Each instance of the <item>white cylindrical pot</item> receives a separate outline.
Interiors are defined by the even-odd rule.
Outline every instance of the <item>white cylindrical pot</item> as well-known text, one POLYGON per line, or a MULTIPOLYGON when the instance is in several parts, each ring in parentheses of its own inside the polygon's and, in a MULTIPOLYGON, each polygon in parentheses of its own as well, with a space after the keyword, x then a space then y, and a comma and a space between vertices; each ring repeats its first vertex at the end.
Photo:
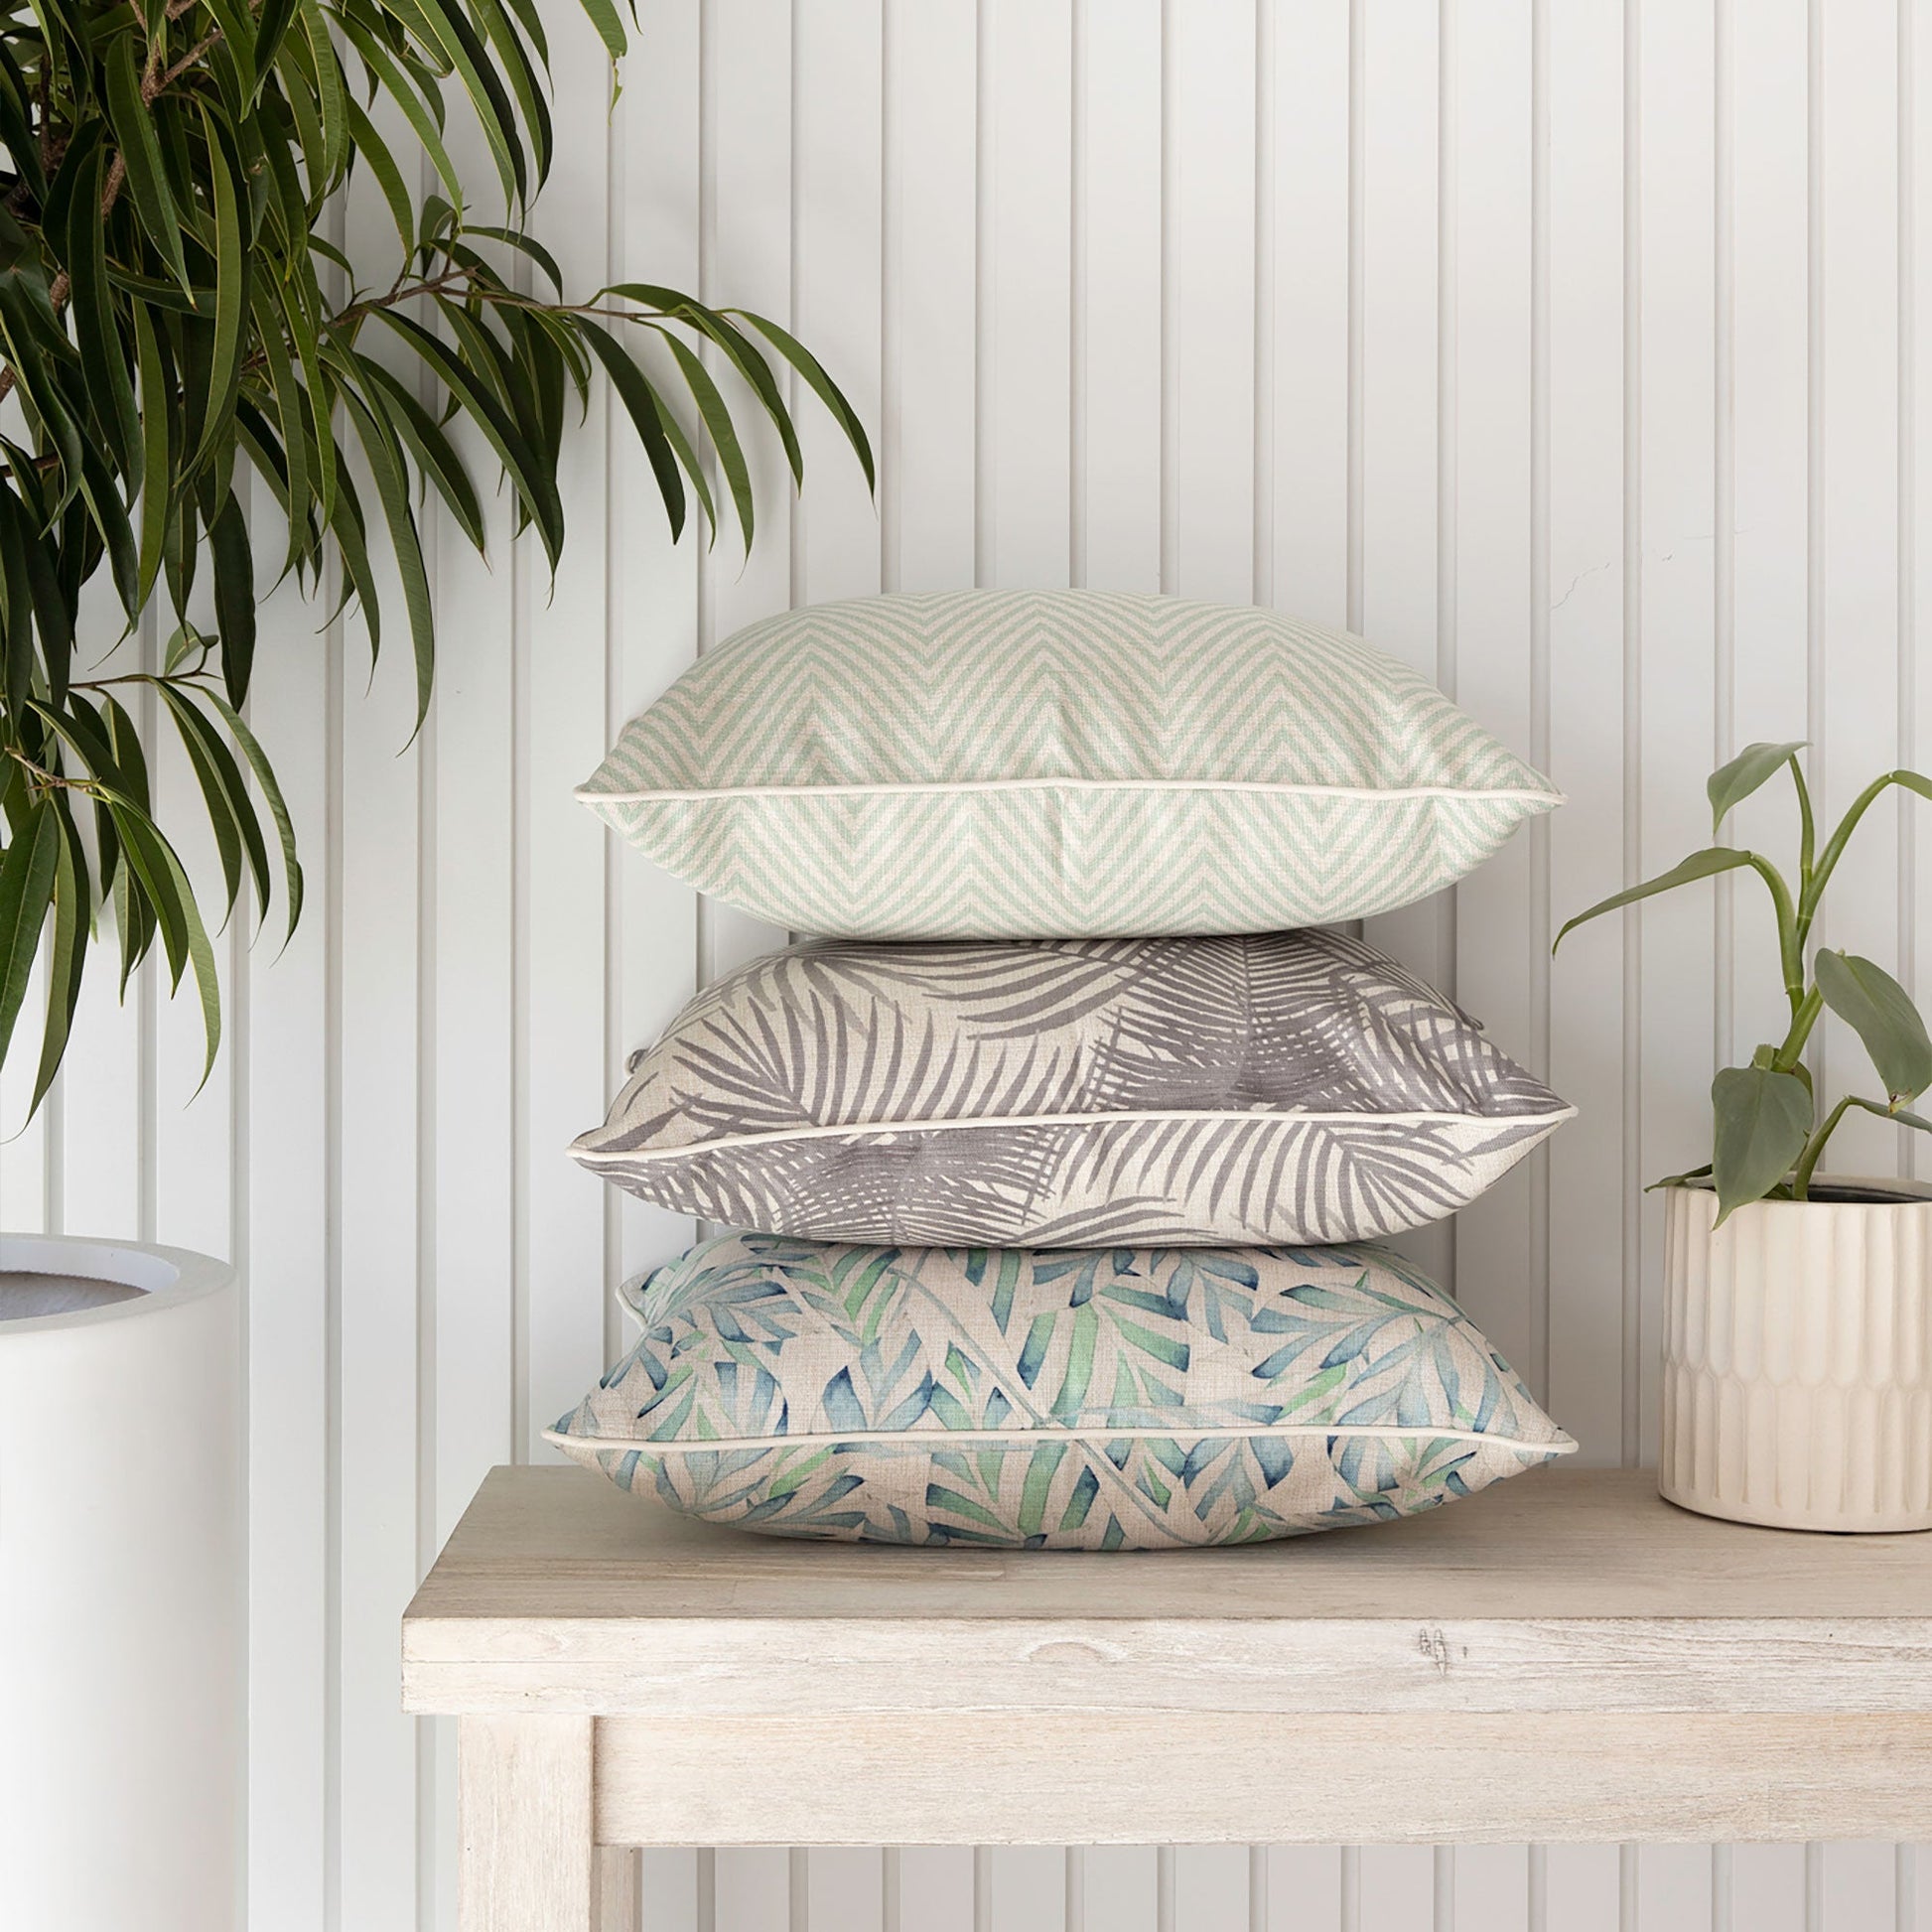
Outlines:
POLYGON ((1932 1529, 1932 1190, 1908 1182, 1834 1176, 1815 1181, 1806 1201, 1762 1201, 1739 1207, 1718 1228, 1716 1197, 1709 1187, 1675 1186, 1666 1189, 1666 1305, 1660 1488, 1666 1499, 1710 1515, 1777 1527, 1840 1532, 1886 1532, 1932 1529))
POLYGON ((229 1932, 238 1922, 243 1611, 238 1301, 233 1271, 198 1253, 126 1243, 0 1235, 0 1926, 82 1932, 229 1932))

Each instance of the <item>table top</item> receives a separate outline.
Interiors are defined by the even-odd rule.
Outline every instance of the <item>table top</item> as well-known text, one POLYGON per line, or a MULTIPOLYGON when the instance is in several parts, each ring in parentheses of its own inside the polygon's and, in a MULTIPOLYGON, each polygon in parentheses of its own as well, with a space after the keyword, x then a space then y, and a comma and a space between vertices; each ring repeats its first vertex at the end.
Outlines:
POLYGON ((1922 1837, 1932 1815, 1932 1535, 1839 1537, 1731 1526, 1664 1504, 1647 1472, 1543 1469, 1410 1521, 1238 1549, 1116 1555, 928 1550, 780 1541, 683 1520, 579 1468, 493 1470, 410 1607, 402 1629, 404 1708, 461 1717, 470 1739, 592 1738, 599 1844, 1290 1842, 1922 1837))
POLYGON ((1932 1618, 1932 1533, 1841 1536, 1762 1529, 1705 1518, 1662 1501, 1649 1471, 1548 1467, 1410 1520, 1239 1548, 1112 1554, 925 1549, 789 1540, 741 1532, 679 1516, 583 1468, 497 1467, 488 1476, 408 1609, 406 1621, 465 1619, 1162 1619, 1932 1618))

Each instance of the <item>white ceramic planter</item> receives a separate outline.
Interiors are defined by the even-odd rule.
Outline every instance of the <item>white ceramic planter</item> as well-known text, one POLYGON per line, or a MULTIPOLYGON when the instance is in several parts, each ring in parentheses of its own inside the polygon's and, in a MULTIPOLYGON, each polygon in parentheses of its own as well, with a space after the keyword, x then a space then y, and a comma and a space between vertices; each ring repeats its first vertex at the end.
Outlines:
POLYGON ((0 1926, 74 1932, 226 1932, 238 1923, 243 1600, 239 1436, 239 1324, 235 1280, 228 1267, 185 1250, 0 1235, 0 1926), (87 1282, 117 1284, 140 1292, 92 1308, 87 1282))
POLYGON ((1708 1187, 1666 1189, 1666 1306, 1660 1488, 1666 1498, 1705 1514, 1779 1527, 1828 1531, 1900 1531, 1932 1528, 1932 1190, 1907 1182, 1831 1176, 1817 1181, 1805 1202, 1764 1201, 1743 1206, 1716 1229, 1717 1199, 1708 1187), (1890 1194, 1876 1201, 1841 1198, 1844 1192, 1890 1194))

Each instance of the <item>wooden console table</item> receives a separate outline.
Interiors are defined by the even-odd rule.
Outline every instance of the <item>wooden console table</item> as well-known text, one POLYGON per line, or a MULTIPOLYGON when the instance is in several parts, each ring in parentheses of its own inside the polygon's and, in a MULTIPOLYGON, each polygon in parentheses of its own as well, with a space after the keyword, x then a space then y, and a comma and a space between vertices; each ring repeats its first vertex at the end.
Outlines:
POLYGON ((1932 1837, 1932 1535, 1833 1538, 1719 1524, 1663 1504, 1648 1473, 1545 1469, 1406 1523, 1249 1548, 1137 1556, 909 1550, 763 1539, 686 1521, 577 1468, 493 1470, 404 1616, 404 1707, 460 1719, 463 1932, 597 1932, 635 1921, 631 1847, 672 1845, 1719 1840, 1932 1837))

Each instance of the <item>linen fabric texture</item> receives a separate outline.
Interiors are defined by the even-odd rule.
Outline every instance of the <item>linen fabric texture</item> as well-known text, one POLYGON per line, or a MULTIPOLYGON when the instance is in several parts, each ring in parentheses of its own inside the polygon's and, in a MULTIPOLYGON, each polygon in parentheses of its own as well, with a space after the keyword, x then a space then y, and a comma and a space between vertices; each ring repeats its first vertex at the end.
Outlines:
POLYGON ((1432 1222, 1474 1198, 1574 1111, 1488 1041, 1478 1024, 1368 944, 1331 930, 1248 936, 923 944, 812 941, 751 963, 701 993, 633 1066, 604 1125, 572 1145, 579 1161, 656 1205, 713 1222, 830 1240, 1047 1247, 1349 1241, 1432 1222))
POLYGON ((575 1458, 688 1515, 782 1536, 896 1543, 1140 1551, 1257 1541, 1416 1515, 1576 1449, 1459 1310, 1404 1261, 1373 1247, 1026 1251, 834 1245, 739 1233, 708 1242, 623 1291, 641 1333, 635 1346, 546 1438, 575 1458))
POLYGON ((1518 824, 1562 801, 1552 785, 1409 667, 1359 638, 1259 610, 1125 593, 971 591, 870 598, 810 607, 752 625, 711 650, 629 726, 578 796, 663 867, 707 894, 786 929, 836 937, 950 938, 1242 933, 1341 921, 1399 907, 1453 882, 1490 855, 1518 824))

